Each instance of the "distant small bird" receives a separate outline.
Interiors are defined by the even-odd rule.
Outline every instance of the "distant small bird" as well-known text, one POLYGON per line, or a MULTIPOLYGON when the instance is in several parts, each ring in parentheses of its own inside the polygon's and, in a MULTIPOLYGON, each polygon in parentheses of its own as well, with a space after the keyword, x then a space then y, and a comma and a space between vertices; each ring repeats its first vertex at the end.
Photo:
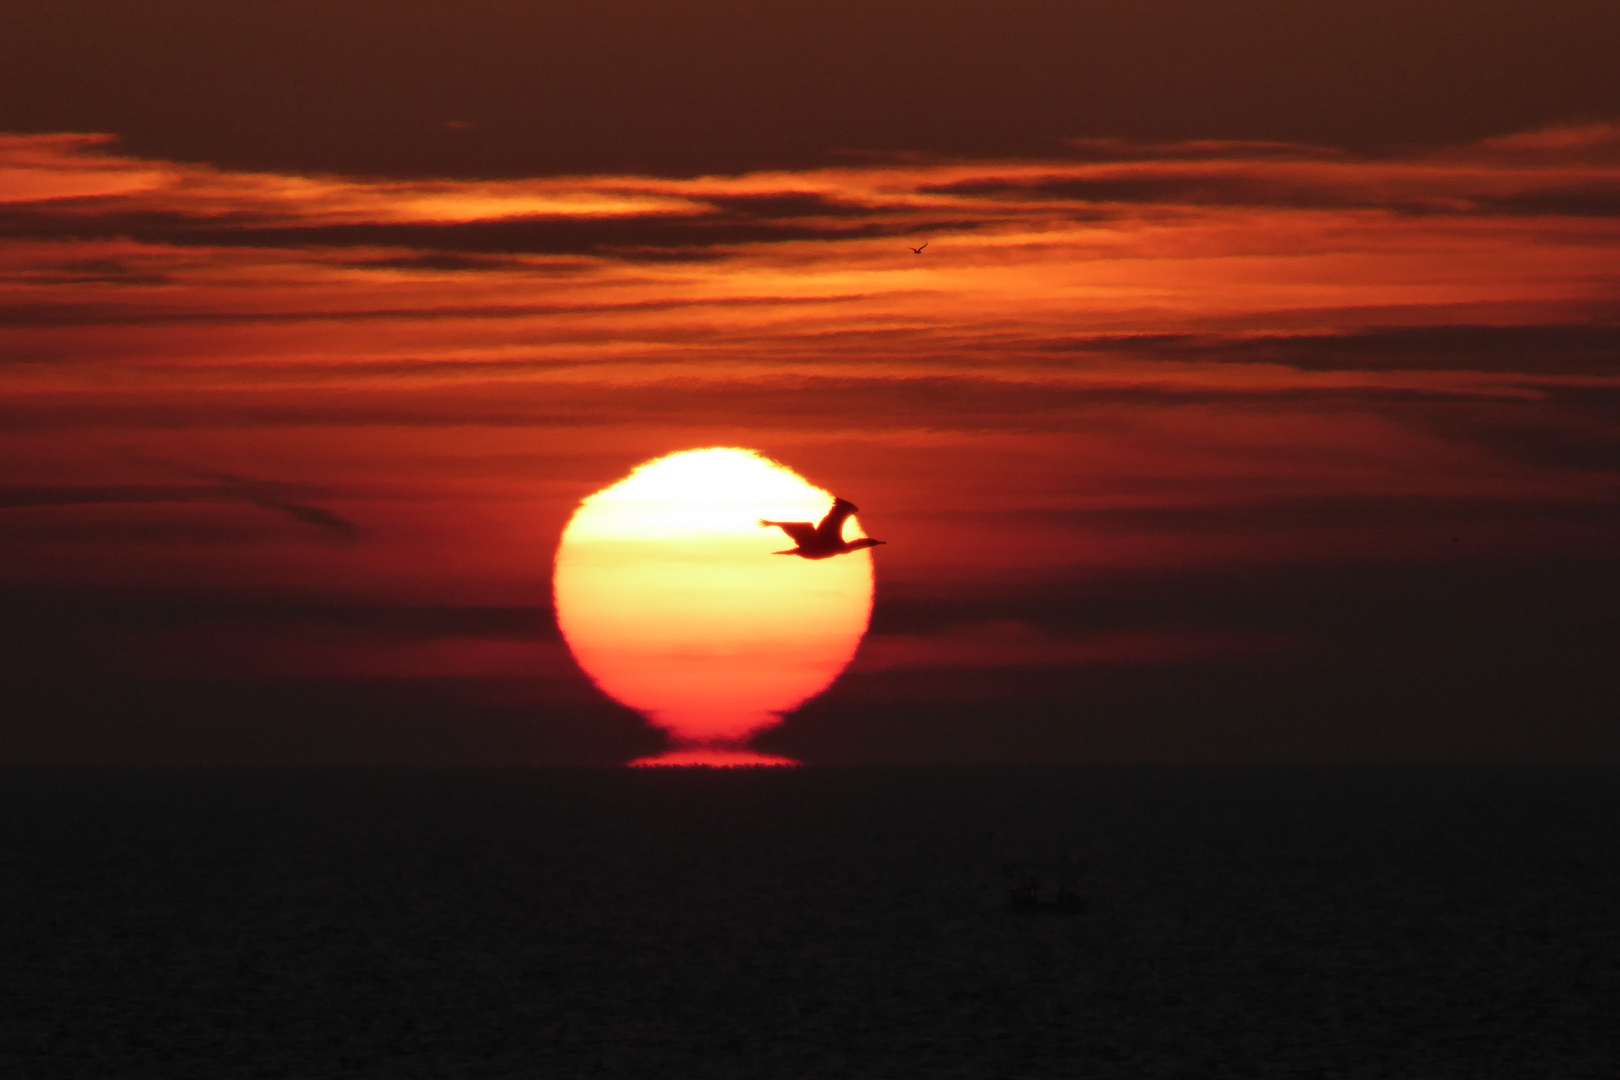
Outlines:
POLYGON ((850 541, 843 540, 841 535, 844 521, 859 509, 854 504, 836 497, 832 508, 820 523, 759 520, 760 527, 779 527, 798 544, 795 548, 772 553, 783 555, 797 555, 807 559, 818 560, 887 543, 873 538, 863 538, 850 541))
POLYGON ((911 248, 914 254, 920 255, 924 249, 928 246, 928 242, 926 242, 919 247, 915 247, 911 248))

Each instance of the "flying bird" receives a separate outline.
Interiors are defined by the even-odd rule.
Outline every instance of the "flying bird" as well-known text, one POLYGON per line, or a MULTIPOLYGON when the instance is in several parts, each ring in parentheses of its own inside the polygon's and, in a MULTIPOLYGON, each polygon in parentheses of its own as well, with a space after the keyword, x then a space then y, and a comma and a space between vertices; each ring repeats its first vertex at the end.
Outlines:
POLYGON ((779 527, 798 544, 795 548, 772 553, 783 555, 796 555, 808 559, 818 560, 887 543, 873 538, 862 538, 846 542, 841 535, 845 520, 859 509, 854 504, 836 497, 832 507, 820 523, 759 520, 760 527, 779 527))
POLYGON ((928 242, 926 242, 919 247, 915 247, 911 248, 914 254, 919 255, 922 253, 923 249, 928 246, 928 242))

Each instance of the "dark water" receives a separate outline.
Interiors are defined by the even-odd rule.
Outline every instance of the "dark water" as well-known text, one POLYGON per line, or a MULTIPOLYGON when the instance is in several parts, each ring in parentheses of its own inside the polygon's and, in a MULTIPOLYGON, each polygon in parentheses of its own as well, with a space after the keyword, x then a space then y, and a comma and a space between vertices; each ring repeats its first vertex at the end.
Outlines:
POLYGON ((1620 1077, 1620 773, 1613 770, 935 771, 809 770, 737 772, 0 774, 0 1075, 8 1077, 1158 1077, 1620 1077), (1085 916, 1008 913, 1001 863, 1022 860, 1049 874, 1075 873, 1092 903, 1085 916))

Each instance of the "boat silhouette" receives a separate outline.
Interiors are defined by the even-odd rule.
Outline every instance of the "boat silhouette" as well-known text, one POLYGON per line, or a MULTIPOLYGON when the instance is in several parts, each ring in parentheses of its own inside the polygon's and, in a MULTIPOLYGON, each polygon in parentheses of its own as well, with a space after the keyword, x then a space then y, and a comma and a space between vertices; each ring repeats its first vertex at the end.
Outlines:
POLYGON ((1021 913, 1080 915, 1089 910, 1089 898, 1084 895, 1070 882, 1061 881, 1052 889, 1048 890, 1041 878, 1029 867, 1011 863, 1003 865, 1003 870, 1010 882, 1006 906, 1008 912, 1021 913))

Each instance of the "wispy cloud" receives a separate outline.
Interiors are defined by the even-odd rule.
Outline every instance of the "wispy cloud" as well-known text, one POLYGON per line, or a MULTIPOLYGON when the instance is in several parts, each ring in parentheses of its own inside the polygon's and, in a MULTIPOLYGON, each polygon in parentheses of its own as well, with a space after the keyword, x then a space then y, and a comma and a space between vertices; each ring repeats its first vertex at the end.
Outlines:
POLYGON ((330 541, 341 543, 353 542, 360 537, 360 530, 355 524, 328 509, 293 499, 293 485, 270 481, 256 480, 229 473, 200 470, 168 461, 127 454, 128 459, 134 463, 207 482, 215 498, 239 500, 267 511, 284 515, 297 523, 312 527, 330 541))

